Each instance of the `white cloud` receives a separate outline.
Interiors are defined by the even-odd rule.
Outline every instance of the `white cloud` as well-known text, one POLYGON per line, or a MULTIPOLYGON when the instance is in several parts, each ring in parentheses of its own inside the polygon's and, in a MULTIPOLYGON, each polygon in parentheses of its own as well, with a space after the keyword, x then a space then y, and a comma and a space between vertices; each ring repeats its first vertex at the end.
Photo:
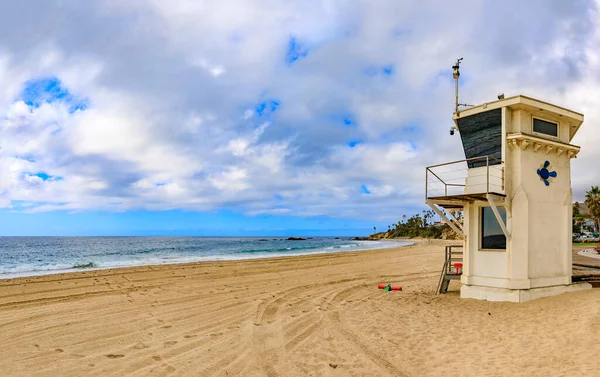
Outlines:
POLYGON ((143 208, 153 210, 178 208, 203 211, 228 207, 250 214, 320 215, 393 220, 422 206, 425 165, 462 158, 460 138, 447 136, 453 105, 453 86, 448 68, 459 55, 464 57, 461 99, 470 103, 488 101, 501 91, 509 95, 521 92, 584 112, 587 120, 574 142, 583 146, 580 156, 573 164, 574 195, 580 199, 588 185, 600 183, 600 171, 588 168, 600 159, 600 134, 594 129, 600 118, 597 94, 600 88, 600 61, 596 46, 600 41, 600 21, 595 3, 585 1, 567 5, 562 1, 465 2, 456 18, 455 4, 425 1, 417 5, 401 2, 255 1, 107 1, 91 4, 67 1, 60 8, 48 2, 24 5, 13 3, 0 17, 0 32, 7 36, 0 44, 0 112, 0 207, 36 212, 63 209, 74 211, 92 209, 118 211, 143 208), (89 109, 73 112, 65 99, 32 108, 18 98, 27 81, 56 76, 72 96, 88 100, 89 109), (290 65, 285 61, 291 37, 308 54, 290 65), (63 179, 46 181, 34 175, 40 172, 63 179), (392 67, 392 75, 383 74, 383 67, 392 67), (44 26, 58 17, 65 22, 44 26), (265 103, 262 115, 255 110, 265 103), (371 194, 363 194, 363 184, 371 194))

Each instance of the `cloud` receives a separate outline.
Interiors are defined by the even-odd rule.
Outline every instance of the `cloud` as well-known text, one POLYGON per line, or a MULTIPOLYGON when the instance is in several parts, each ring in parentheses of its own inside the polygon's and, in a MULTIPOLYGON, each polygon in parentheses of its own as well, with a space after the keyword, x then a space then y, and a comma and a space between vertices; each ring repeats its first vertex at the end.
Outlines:
POLYGON ((574 142, 583 146, 580 156, 573 164, 574 197, 581 199, 586 188, 600 181, 600 171, 588 167, 600 159, 600 135, 593 127, 600 119, 596 94, 600 88, 600 61, 596 47, 600 41, 598 4, 592 1, 463 2, 459 18, 454 4, 426 0, 416 5, 401 2, 249 1, 128 1, 104 0, 93 4, 79 1, 11 3, 0 15, 0 32, 7 37, 0 42, 0 112, 0 206, 16 211, 91 210, 114 211, 180 209, 194 211, 233 210, 251 215, 275 214, 397 220, 401 214, 422 209, 424 166, 463 158, 460 139, 447 136, 454 101, 450 67, 456 58, 464 57, 461 100, 470 103, 485 102, 502 92, 507 95, 523 93, 584 112, 587 120, 574 142))

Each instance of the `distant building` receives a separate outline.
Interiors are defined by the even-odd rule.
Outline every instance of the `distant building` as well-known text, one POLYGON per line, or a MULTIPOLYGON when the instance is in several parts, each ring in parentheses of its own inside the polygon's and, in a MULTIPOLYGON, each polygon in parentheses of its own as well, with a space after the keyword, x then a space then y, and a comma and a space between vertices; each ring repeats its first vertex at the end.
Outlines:
POLYGON ((582 230, 592 232, 598 232, 597 225, 593 219, 584 219, 582 223, 582 230))

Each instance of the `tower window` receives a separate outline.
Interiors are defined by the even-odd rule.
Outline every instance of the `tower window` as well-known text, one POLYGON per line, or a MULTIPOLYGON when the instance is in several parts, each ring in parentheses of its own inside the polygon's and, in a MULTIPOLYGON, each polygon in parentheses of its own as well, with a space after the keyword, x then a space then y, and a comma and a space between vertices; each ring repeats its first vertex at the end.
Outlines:
MULTIPOLYGON (((506 238, 495 216, 491 207, 481 207, 481 249, 497 249, 506 250, 506 238)), ((506 224, 506 211, 504 207, 498 207, 498 211, 503 222, 506 224)))
POLYGON ((556 123, 543 120, 535 118, 533 118, 533 132, 550 136, 557 137, 558 135, 558 124, 556 123))

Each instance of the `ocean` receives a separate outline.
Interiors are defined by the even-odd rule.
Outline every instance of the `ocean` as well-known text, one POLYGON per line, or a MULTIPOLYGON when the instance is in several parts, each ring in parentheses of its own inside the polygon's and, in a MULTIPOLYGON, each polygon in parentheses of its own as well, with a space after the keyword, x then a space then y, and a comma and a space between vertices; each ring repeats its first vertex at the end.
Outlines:
POLYGON ((235 260, 349 251, 406 246, 411 242, 358 241, 342 237, 316 237, 303 240, 289 240, 284 237, 0 237, 0 279, 86 270, 151 265, 172 264, 204 261, 235 260))

